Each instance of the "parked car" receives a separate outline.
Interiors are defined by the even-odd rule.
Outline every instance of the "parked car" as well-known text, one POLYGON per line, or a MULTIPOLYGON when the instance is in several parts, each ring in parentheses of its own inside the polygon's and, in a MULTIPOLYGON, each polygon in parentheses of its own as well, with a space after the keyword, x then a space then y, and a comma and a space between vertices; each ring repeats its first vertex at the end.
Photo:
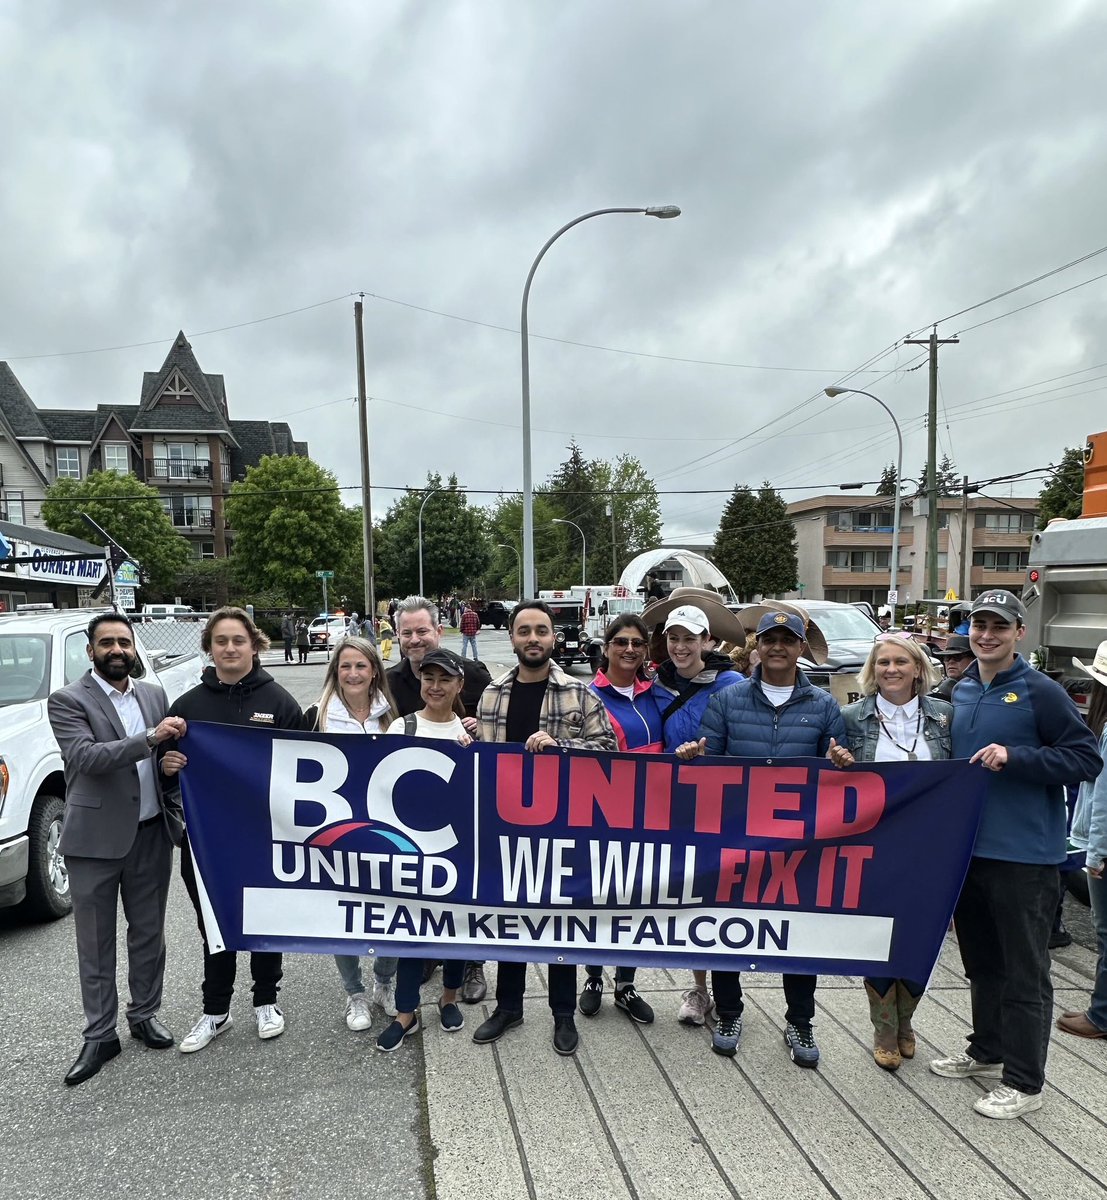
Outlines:
POLYGON ((324 615, 316 618, 309 624, 309 643, 311 648, 316 649, 330 650, 333 645, 346 636, 348 629, 348 619, 344 616, 324 615))
MULTIPOLYGON (((46 698, 55 690, 74 681, 91 669, 87 653, 87 626, 92 610, 68 610, 0 615, 0 908, 23 903, 29 915, 39 918, 60 918, 72 910, 67 871, 58 850, 66 795, 62 758, 47 716, 46 698)), ((134 675, 160 684, 171 702, 200 681, 201 656, 149 651, 136 627, 135 638, 138 661, 134 675)))

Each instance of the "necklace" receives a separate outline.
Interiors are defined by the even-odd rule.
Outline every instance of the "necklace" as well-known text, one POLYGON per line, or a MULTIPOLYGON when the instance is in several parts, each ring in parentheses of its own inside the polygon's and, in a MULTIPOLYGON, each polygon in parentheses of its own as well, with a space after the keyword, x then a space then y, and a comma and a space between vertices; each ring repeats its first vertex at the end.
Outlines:
POLYGON ((875 711, 882 730, 896 748, 905 753, 909 761, 917 761, 918 757, 915 751, 921 730, 922 717, 921 702, 917 710, 917 719, 914 739, 910 747, 900 745, 895 739, 890 731, 885 719, 878 706, 875 711))

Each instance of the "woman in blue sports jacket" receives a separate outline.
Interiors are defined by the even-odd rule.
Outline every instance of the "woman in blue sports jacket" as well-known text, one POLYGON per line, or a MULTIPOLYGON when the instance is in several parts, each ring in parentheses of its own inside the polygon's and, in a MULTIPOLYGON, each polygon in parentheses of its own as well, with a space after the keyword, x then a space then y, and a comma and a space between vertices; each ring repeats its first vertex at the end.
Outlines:
MULTIPOLYGON (((660 753, 662 749, 662 728, 661 715, 646 667, 649 638, 647 626, 638 614, 626 613, 614 618, 606 627, 603 637, 604 650, 600 668, 589 688, 604 704, 621 752, 660 753)), ((637 1023, 648 1024, 654 1021, 654 1010, 634 989, 635 967, 619 966, 615 969, 615 1005, 637 1023)), ((582 1015, 590 1017, 599 1013, 603 989, 602 966, 586 966, 587 977, 578 1002, 582 1015)))
MULTIPOLYGON (((832 744, 826 756, 838 767, 848 767, 857 762, 935 761, 951 758, 953 707, 949 702, 929 695, 938 680, 937 672, 919 643, 895 633, 878 635, 857 680, 864 698, 842 709, 846 730, 846 745, 832 744)), ((874 1029, 873 1056, 877 1065, 888 1071, 898 1070, 903 1058, 913 1058, 917 1046, 911 1019, 925 990, 925 981, 871 977, 863 979, 874 1029)))

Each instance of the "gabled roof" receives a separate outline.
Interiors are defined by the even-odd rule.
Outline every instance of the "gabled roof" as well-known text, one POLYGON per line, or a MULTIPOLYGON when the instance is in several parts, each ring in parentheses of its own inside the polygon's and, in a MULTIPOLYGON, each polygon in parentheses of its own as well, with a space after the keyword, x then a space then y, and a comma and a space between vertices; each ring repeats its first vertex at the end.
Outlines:
POLYGON ((95 414, 96 431, 92 440, 91 449, 95 449, 110 431, 118 431, 129 443, 133 444, 133 440, 130 435, 128 417, 110 406, 98 405, 95 414))
POLYGON ((172 427, 172 425, 153 423, 151 419, 157 412, 157 400, 176 373, 192 392, 198 406, 213 417, 216 423, 192 422, 191 415, 185 420, 178 420, 178 428, 217 429, 227 427, 225 412, 225 387, 222 375, 207 376, 201 369, 183 331, 179 331, 159 372, 144 372, 138 419, 133 427, 152 430, 172 427))
POLYGON ((37 438, 46 438, 50 436, 40 418, 38 411, 11 369, 7 362, 0 362, 0 408, 16 437, 37 438))

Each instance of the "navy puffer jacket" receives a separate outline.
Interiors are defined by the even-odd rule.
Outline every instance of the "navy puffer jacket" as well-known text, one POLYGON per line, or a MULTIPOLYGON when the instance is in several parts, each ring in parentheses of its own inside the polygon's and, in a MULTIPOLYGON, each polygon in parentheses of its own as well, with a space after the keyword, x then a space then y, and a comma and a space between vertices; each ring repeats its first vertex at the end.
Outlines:
POLYGON ((814 687, 802 670, 797 670, 793 696, 777 709, 765 695, 761 685, 761 669, 758 665, 751 678, 712 696, 706 707, 698 736, 706 739, 706 754, 714 756, 723 755, 758 758, 822 757, 828 749, 831 737, 841 744, 845 743, 845 725, 838 704, 829 693, 814 687))
POLYGON ((678 707, 673 707, 690 684, 678 687, 675 665, 668 659, 660 665, 653 684, 653 692, 663 719, 663 744, 665 752, 671 752, 683 743, 697 739, 703 714, 711 697, 738 684, 745 679, 727 656, 715 651, 709 651, 704 657, 704 669, 691 682, 691 695, 678 707))

